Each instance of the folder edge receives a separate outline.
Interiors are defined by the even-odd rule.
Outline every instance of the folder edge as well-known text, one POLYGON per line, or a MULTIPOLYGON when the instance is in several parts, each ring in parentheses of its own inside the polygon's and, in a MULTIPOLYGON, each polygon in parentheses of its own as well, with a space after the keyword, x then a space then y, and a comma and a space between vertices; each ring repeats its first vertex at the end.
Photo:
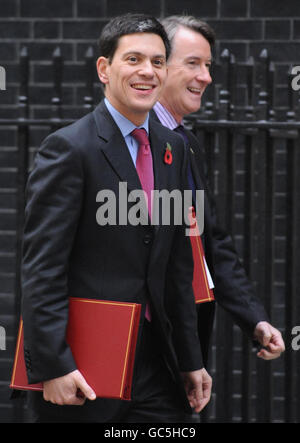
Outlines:
POLYGON ((204 278, 206 292, 207 298, 202 297, 200 299, 194 290, 195 304, 200 304, 206 302, 210 302, 215 300, 213 292, 209 287, 208 280, 203 258, 204 254, 202 242, 198 226, 197 219, 195 215, 195 210, 193 206, 189 207, 189 211, 190 231, 193 221, 194 223, 194 228, 196 231, 197 236, 190 236, 190 240, 192 248, 193 256, 198 253, 199 258, 201 265, 203 278, 204 278), (194 246, 196 241, 196 249, 194 246))

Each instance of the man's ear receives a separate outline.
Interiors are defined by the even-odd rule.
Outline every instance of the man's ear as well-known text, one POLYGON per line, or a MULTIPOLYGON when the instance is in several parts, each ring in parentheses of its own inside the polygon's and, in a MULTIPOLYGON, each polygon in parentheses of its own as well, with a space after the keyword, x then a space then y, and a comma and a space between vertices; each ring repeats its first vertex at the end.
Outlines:
POLYGON ((108 69, 109 63, 108 59, 105 57, 102 56, 98 58, 96 64, 98 76, 101 82, 105 84, 106 84, 109 82, 107 69, 108 69))

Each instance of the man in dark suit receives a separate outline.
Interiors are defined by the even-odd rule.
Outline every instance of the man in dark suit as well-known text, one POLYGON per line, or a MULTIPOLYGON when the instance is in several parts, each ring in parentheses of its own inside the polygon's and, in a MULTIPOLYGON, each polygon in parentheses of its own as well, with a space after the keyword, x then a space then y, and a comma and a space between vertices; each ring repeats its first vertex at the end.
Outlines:
POLYGON ((187 156, 181 137, 148 118, 148 112, 157 100, 165 81, 169 43, 163 28, 156 19, 143 15, 129 14, 112 19, 103 29, 99 42, 101 54, 97 62, 98 75, 105 88, 105 98, 95 110, 73 124, 48 136, 37 153, 33 170, 28 181, 24 239, 24 255, 22 269, 24 340, 25 358, 29 383, 44 382, 44 393, 30 393, 30 406, 35 421, 106 422, 173 422, 192 421, 193 409, 198 413, 209 401, 211 389, 211 378, 204 369, 197 331, 197 319, 192 288, 193 263, 190 243, 183 225, 143 224, 108 224, 103 226, 99 217, 97 197, 100 190, 111 190, 116 197, 116 210, 118 215, 120 182, 127 183, 128 191, 141 190, 145 175, 137 175, 140 150, 151 160, 151 169, 147 168, 148 180, 151 175, 156 190, 181 191, 185 189, 187 156), (68 296, 141 303, 142 311, 134 373, 132 402, 96 398, 93 391, 77 368, 65 337, 68 314, 68 296), (171 146, 174 152, 171 164, 164 161, 166 146, 171 146), (146 142, 135 138, 137 132, 147 138, 146 142))
MULTIPOLYGON (((222 230, 218 224, 215 207, 207 188, 205 173, 205 155, 194 134, 183 127, 183 117, 199 110, 201 103, 201 98, 206 88, 211 82, 210 67, 212 60, 211 49, 215 40, 215 33, 208 24, 194 17, 188 16, 170 16, 161 21, 167 32, 171 45, 171 54, 168 60, 168 77, 160 100, 154 107, 154 118, 170 129, 180 133, 187 145, 190 164, 189 180, 192 188, 205 190, 204 231, 202 238, 205 249, 205 255, 208 266, 209 279, 214 287, 216 302, 229 312, 233 317, 235 321, 250 338, 258 341, 264 347, 257 354, 260 358, 267 359, 278 358, 285 348, 281 333, 269 323, 267 315, 261 303, 257 298, 235 251, 232 240, 228 234, 222 230)), ((213 325, 215 302, 210 302, 197 305, 199 335, 205 365, 208 357, 209 343, 213 325)))

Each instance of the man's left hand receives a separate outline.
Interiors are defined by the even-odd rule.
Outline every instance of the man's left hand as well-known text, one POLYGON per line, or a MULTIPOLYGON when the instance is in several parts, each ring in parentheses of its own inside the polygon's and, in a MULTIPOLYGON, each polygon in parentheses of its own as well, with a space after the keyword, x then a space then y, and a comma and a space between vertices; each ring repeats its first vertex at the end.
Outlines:
POLYGON ((275 328, 267 322, 263 321, 257 324, 254 333, 254 338, 264 347, 257 354, 258 357, 267 360, 272 360, 280 357, 281 353, 285 351, 285 345, 281 335, 280 331, 275 328))
POLYGON ((191 408, 193 408, 195 412, 199 413, 208 403, 211 397, 212 379, 205 369, 205 368, 196 371, 186 372, 182 372, 182 376, 188 400, 190 404, 191 408))

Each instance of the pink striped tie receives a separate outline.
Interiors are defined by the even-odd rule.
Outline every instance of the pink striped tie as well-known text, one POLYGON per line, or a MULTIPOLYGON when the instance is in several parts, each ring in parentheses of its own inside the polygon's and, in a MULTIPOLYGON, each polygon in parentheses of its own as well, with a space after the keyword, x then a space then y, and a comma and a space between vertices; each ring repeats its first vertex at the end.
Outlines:
MULTIPOLYGON (((145 192, 147 196, 148 202, 148 211, 151 219, 152 205, 152 199, 151 192, 154 188, 153 164, 151 151, 150 147, 150 143, 145 129, 136 129, 131 132, 131 134, 138 142, 139 146, 136 163, 136 168, 142 187, 145 192)), ((148 321, 151 321, 151 314, 149 304, 147 302, 146 307, 145 316, 148 321)))

